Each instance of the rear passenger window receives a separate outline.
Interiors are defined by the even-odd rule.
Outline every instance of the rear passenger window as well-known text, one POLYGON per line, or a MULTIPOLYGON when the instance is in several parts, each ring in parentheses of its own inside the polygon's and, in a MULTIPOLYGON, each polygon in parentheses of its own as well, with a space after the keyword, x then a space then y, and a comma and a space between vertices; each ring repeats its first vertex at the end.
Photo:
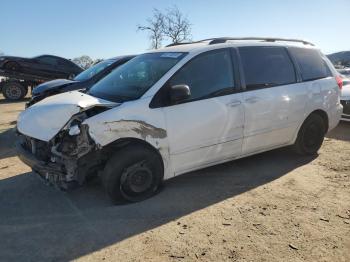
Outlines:
POLYGON ((194 58, 179 70, 169 82, 170 86, 182 84, 185 84, 189 86, 191 91, 191 97, 187 100, 193 100, 202 99, 214 96, 225 95, 233 92, 234 82, 232 63, 230 51, 227 49, 222 49, 208 52, 200 55, 194 58))
POLYGON ((290 58, 285 48, 275 47, 241 47, 239 50, 244 72, 246 85, 247 90, 252 90, 267 87, 290 84, 296 82, 296 77, 294 67, 290 58))
POLYGON ((300 68, 303 81, 309 81, 328 77, 333 75, 332 74, 326 63, 321 56, 318 50, 313 49, 297 48, 290 48, 291 53, 295 58, 300 68))

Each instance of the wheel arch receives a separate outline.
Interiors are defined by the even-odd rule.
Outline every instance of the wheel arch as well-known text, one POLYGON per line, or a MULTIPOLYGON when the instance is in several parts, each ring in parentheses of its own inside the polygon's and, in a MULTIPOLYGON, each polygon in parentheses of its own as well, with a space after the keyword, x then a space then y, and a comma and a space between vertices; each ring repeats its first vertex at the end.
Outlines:
POLYGON ((315 110, 314 110, 307 115, 299 125, 297 128, 292 141, 291 144, 294 144, 298 136, 300 130, 302 126, 308 117, 309 117, 314 114, 316 114, 320 116, 323 120, 325 124, 326 128, 326 133, 328 132, 329 126, 329 118, 327 112, 322 109, 317 109, 315 110))
POLYGON ((326 133, 328 132, 329 126, 329 118, 327 112, 321 109, 317 109, 317 110, 312 111, 304 121, 310 116, 314 114, 318 115, 322 118, 326 128, 326 133))
POLYGON ((102 150, 107 153, 111 153, 121 150, 126 149, 128 146, 133 145, 139 145, 149 149, 153 151, 159 158, 162 164, 163 171, 163 175, 164 175, 165 165, 167 156, 163 153, 161 148, 157 149, 155 146, 148 142, 142 139, 133 137, 123 137, 125 138, 120 138, 104 146, 102 150))

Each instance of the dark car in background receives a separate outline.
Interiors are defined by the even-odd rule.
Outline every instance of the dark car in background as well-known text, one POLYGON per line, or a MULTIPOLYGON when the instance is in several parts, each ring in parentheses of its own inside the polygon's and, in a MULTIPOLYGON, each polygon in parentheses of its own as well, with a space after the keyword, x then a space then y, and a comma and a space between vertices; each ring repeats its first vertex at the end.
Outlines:
POLYGON ((85 89, 89 88, 117 67, 125 63, 131 59, 135 57, 135 55, 130 55, 126 56, 121 56, 104 60, 98 63, 86 70, 81 73, 71 80, 65 79, 59 79, 46 82, 35 87, 32 91, 32 98, 26 105, 26 108, 45 98, 49 96, 57 94, 74 90, 85 89))
POLYGON ((337 69, 337 70, 341 75, 346 77, 349 78, 350 76, 350 68, 345 68, 341 69, 337 69))
POLYGON ((59 78, 73 78, 84 70, 76 64, 69 60, 57 56, 49 55, 42 55, 31 58, 26 58, 10 56, 0 56, 0 69, 14 72, 21 73, 29 74, 37 76, 48 77, 52 79, 59 78))

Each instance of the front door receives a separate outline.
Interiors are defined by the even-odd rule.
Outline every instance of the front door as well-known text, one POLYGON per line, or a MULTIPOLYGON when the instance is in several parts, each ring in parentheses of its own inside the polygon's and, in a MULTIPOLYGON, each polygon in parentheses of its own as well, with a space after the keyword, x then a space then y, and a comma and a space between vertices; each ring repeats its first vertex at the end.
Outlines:
POLYGON ((220 162, 233 158, 241 153, 244 117, 242 98, 242 93, 235 93, 235 80, 231 53, 229 49, 220 49, 200 54, 194 58, 183 67, 168 81, 167 86, 185 84, 189 86, 191 91, 191 97, 178 104, 167 106, 163 108, 165 116, 169 142, 169 150, 172 163, 175 174, 183 173, 209 164, 220 162))

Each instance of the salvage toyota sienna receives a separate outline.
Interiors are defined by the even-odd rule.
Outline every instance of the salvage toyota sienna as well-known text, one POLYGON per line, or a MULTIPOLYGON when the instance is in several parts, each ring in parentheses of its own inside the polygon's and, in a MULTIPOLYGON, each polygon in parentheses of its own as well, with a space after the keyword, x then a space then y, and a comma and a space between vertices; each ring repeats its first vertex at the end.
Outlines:
POLYGON ((339 100, 342 81, 328 59, 310 43, 302 40, 267 38, 217 38, 174 45, 137 56, 112 72, 86 92, 74 91, 49 97, 30 107, 20 114, 17 123, 18 140, 17 147, 19 158, 48 182, 65 189, 82 184, 91 176, 100 176, 103 186, 113 200, 140 201, 155 194, 164 180, 191 171, 281 147, 292 145, 297 152, 305 155, 316 154, 322 144, 325 134, 337 125, 343 111, 339 100))

